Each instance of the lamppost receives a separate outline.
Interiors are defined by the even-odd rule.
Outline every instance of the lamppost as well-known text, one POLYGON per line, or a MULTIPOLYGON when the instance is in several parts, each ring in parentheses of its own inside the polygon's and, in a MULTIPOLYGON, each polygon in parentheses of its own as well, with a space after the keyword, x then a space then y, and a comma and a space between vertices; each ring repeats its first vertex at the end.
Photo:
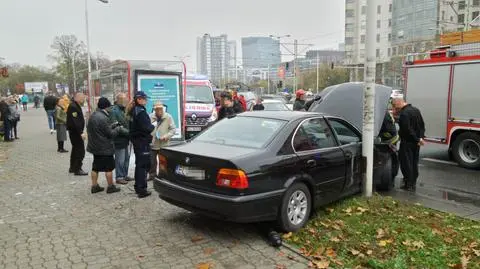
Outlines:
MULTIPOLYGON (((88 0, 84 0, 85 6, 85 17, 86 37, 87 48, 88 74, 88 82, 87 80, 88 92, 89 96, 92 96, 91 77, 91 68, 92 70, 91 64, 90 45, 89 38, 89 34, 88 5, 88 0)), ((103 3, 108 4, 110 0, 97 0, 103 3)))

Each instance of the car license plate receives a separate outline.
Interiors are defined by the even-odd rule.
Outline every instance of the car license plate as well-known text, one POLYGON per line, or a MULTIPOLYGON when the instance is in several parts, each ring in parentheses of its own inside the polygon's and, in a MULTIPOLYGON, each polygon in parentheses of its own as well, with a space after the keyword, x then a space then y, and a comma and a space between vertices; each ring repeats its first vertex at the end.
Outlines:
POLYGON ((178 164, 175 171, 177 175, 179 175, 190 178, 190 179, 199 180, 204 180, 205 178, 205 171, 201 169, 193 168, 195 167, 190 167, 179 165, 178 164))
POLYGON ((200 132, 202 130, 201 127, 187 127, 187 131, 200 132))

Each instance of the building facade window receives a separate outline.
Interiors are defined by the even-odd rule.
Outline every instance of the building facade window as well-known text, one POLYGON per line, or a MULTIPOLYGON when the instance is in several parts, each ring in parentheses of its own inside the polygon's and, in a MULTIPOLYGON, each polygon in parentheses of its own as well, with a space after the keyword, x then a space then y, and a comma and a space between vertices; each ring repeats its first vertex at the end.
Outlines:
POLYGON ((361 9, 361 14, 364 15, 366 14, 366 6, 362 6, 361 9))
POLYGON ((355 13, 353 9, 346 9, 346 10, 345 14, 347 18, 351 18, 355 16, 355 13))
POLYGON ((388 57, 392 56, 391 55, 391 48, 388 48, 387 53, 388 57))
POLYGON ((389 4, 389 12, 391 13, 393 9, 393 5, 391 4, 389 4))
POLYGON ((458 23, 462 23, 462 25, 465 21, 465 14, 459 14, 458 17, 458 23))
POLYGON ((473 0, 472 4, 475 8, 476 7, 480 6, 480 0, 473 0))
POLYGON ((465 10, 466 5, 466 1, 459 1, 458 4, 458 9, 461 10, 465 10))
POLYGON ((392 35, 390 32, 388 35, 388 40, 389 42, 392 41, 392 35))
POLYGON ((361 44, 364 44, 365 42, 365 37, 366 39, 365 35, 361 35, 361 44))
POLYGON ((376 57, 379 58, 380 56, 380 49, 376 49, 376 57))
POLYGON ((380 43, 380 34, 378 34, 377 33, 376 38, 377 43, 380 43))
POLYGON ((378 5, 377 8, 377 14, 381 14, 381 5, 378 5))
POLYGON ((476 12, 472 12, 472 20, 476 18, 480 15, 480 11, 474 11, 476 12))
POLYGON ((392 50, 392 56, 396 56, 397 52, 397 48, 395 47, 393 47, 392 50))
POLYGON ((381 28, 381 20, 377 20, 377 28, 381 28))
POLYGON ((388 22, 388 27, 392 27, 392 19, 389 19, 388 22))

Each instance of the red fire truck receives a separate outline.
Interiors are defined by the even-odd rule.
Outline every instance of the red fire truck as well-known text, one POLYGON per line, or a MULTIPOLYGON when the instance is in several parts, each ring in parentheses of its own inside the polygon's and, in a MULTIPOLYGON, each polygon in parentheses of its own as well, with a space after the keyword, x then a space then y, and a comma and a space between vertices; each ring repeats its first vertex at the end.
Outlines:
POLYGON ((470 43, 440 47, 428 53, 420 53, 408 55, 404 64, 405 92, 407 101, 421 110, 425 121, 427 141, 448 145, 450 156, 464 168, 480 169, 480 43, 470 43))

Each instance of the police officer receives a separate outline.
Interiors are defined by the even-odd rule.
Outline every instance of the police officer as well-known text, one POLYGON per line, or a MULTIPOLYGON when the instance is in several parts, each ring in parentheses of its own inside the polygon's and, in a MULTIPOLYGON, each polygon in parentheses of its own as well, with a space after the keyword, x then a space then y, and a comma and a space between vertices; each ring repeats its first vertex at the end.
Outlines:
POLYGON ((149 116, 146 110, 145 106, 147 103, 147 95, 142 91, 138 91, 134 97, 134 103, 128 112, 130 117, 129 129, 130 131, 130 138, 133 144, 136 162, 135 173, 135 183, 134 187, 138 197, 143 198, 150 196, 151 192, 147 191, 147 174, 151 167, 151 151, 152 133, 154 129, 149 116))
POLYGON ((83 160, 85 156, 85 150, 84 139, 86 138, 86 134, 84 132, 85 125, 85 121, 82 109, 82 105, 84 104, 85 98, 84 93, 78 92, 74 94, 74 98, 72 102, 69 106, 67 112, 67 128, 72 146, 70 161, 70 167, 69 172, 77 176, 85 176, 89 174, 83 170, 82 167, 83 160))

